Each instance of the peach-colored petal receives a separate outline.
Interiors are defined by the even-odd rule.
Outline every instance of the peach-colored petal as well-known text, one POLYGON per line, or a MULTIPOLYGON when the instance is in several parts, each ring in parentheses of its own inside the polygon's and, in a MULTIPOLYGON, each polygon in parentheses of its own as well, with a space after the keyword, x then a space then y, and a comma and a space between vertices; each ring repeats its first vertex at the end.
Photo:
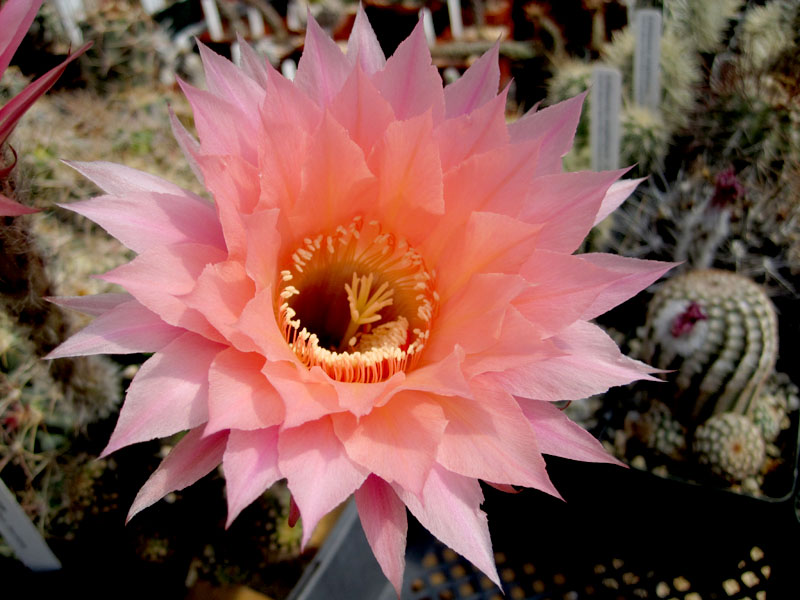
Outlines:
POLYGON ((127 445, 169 435, 197 427, 208 421, 208 372, 214 358, 224 347, 191 333, 185 333, 155 354, 144 363, 130 385, 114 431, 109 442, 101 456, 105 456, 127 445))
POLYGON ((285 414, 283 403, 280 396, 261 371, 265 361, 263 357, 254 353, 243 353, 233 348, 227 348, 215 356, 208 373, 209 388, 208 393, 208 410, 209 416, 205 431, 206 435, 223 429, 240 430, 248 430, 261 429, 281 424, 285 414))
POLYGON ((404 213, 413 213, 418 209, 439 215, 445 211, 442 195, 442 172, 439 159, 438 147, 432 136, 433 126, 430 111, 405 120, 391 123, 369 157, 368 163, 378 182, 377 202, 384 222, 395 223, 402 230, 404 213))
POLYGON ((449 355, 435 362, 431 362, 415 369, 407 375, 401 389, 431 393, 444 396, 471 396, 471 390, 462 368, 465 355, 463 348, 456 344, 449 355))
POLYGON ((606 194, 595 218, 594 225, 596 225, 608 216, 627 199, 645 178, 618 181, 611 185, 606 194))
POLYGON ((304 46, 304 51, 299 62, 294 82, 297 87, 302 90, 321 107, 327 107, 339 91, 353 67, 333 40, 326 35, 313 17, 309 13, 304 46))
POLYGON ((479 352, 490 346, 498 339, 504 316, 509 304, 525 287, 525 280, 517 275, 489 273, 475 275, 460 293, 441 306, 440 311, 441 318, 437 324, 436 333, 426 346, 423 356, 423 362, 443 360, 457 343, 469 354, 479 352))
POLYGON ((98 317, 86 327, 72 336, 47 355, 47 359, 97 354, 123 354, 158 351, 184 333, 185 330, 168 325, 158 316, 135 300, 131 299, 112 308, 98 317))
POLYGON ((515 122, 509 125, 509 132, 513 142, 524 140, 539 140, 542 146, 540 159, 535 170, 535 175, 555 174, 561 172, 562 168, 561 160, 571 149, 586 93, 577 96, 541 110, 532 110, 515 122))
POLYGON ((153 247, 137 257, 131 262, 114 269, 101 276, 103 280, 121 285, 146 307, 161 316, 163 320, 169 324, 194 331, 212 339, 221 340, 217 332, 200 313, 191 309, 179 297, 189 293, 193 290, 197 279, 207 264, 212 264, 224 260, 224 253, 215 247, 198 244, 178 244, 166 247, 153 247))
POLYGON ((273 283, 278 273, 278 260, 281 238, 278 228, 278 221, 280 214, 279 209, 266 209, 242 217, 243 230, 246 237, 247 251, 244 267, 247 274, 254 283, 256 290, 261 290, 273 283))
POLYGON ((580 261, 605 269, 615 275, 613 282, 602 291, 595 300, 584 312, 580 317, 584 320, 590 320, 629 299, 659 279, 664 273, 678 264, 657 261, 636 259, 600 253, 579 254, 580 261))
POLYGON ((504 113, 509 88, 507 87, 501 94, 489 100, 479 108, 468 114, 463 114, 456 118, 445 120, 436 130, 435 134, 438 140, 442 167, 444 173, 473 156, 479 155, 490 150, 502 147, 508 144, 509 138, 504 113))
POLYGON ((548 402, 536 400, 519 399, 522 411, 536 433, 537 442, 542 453, 587 462, 597 462, 621 465, 623 464, 607 452, 601 443, 588 432, 568 418, 561 409, 548 402))
POLYGON ((445 116, 449 119, 470 113, 497 96, 500 77, 500 73, 498 61, 499 53, 499 40, 476 61, 471 65, 459 79, 445 87, 444 91, 445 107, 445 116))
POLYGON ((228 512, 226 527, 229 527, 242 510, 254 501, 278 480, 282 477, 278 464, 278 426, 250 431, 230 430, 222 461, 223 471, 226 481, 228 512))
POLYGON ((387 61, 385 68, 375 74, 374 80, 379 90, 392 106, 398 119, 403 120, 431 110, 434 124, 438 124, 444 117, 444 96, 441 84, 441 78, 436 67, 431 64, 431 58, 421 19, 410 36, 400 44, 394 53, 387 61))
POLYGON ((441 408, 428 394, 411 391, 404 391, 395 395, 388 403, 357 419, 351 413, 343 413, 332 416, 335 432, 353 461, 390 483, 395 483, 416 494, 420 493, 436 457, 436 451, 447 423, 441 408))
POLYGON ((459 398, 442 398, 439 403, 448 422, 447 429, 438 449, 437 461, 448 470, 466 476, 503 484, 520 485, 538 489, 556 497, 560 496, 547 475, 546 466, 533 430, 526 420, 520 407, 511 395, 496 389, 474 389, 475 399, 459 398))
POLYGON ((528 366, 515 367, 501 373, 487 373, 478 377, 486 385, 500 385, 507 391, 517 396, 549 401, 562 400, 578 400, 607 391, 609 387, 626 384, 639 379, 658 380, 648 374, 654 370, 643 363, 623 356, 614 342, 598 326, 582 321, 578 321, 552 338, 553 342, 562 355, 540 361, 531 362, 528 366))
POLYGON ((357 64, 365 73, 370 75, 384 68, 386 63, 386 59, 372 27, 367 18, 362 5, 359 3, 356 16, 347 46, 347 58, 353 65, 357 64))
MULTIPOLYGON (((319 376, 315 377, 316 373, 311 373, 293 363, 283 362, 277 363, 267 362, 263 369, 264 373, 281 396, 286 409, 285 427, 295 427, 342 410, 334 387, 328 383, 318 383, 319 376)), ((316 371, 321 371, 319 367, 315 367, 316 371)))
POLYGON ((352 140, 358 144, 367 156, 374 145, 383 135, 390 123, 395 122, 395 116, 390 105, 383 97, 360 65, 356 65, 339 93, 330 106, 330 112, 336 119, 348 132, 352 140))
POLYGON ((188 242, 200 243, 221 248, 225 248, 219 221, 213 205, 195 195, 175 195, 152 192, 137 192, 119 196, 99 196, 88 200, 58 205, 82 215, 98 224, 133 251, 140 253, 154 246, 188 242))
POLYGON ((284 429, 280 434, 278 443, 279 471, 286 476, 290 490, 303 518, 303 530, 302 545, 305 546, 318 522, 322 517, 346 499, 363 484, 369 473, 348 457, 342 444, 334 432, 331 419, 327 417, 292 429, 284 429))
POLYGON ((128 513, 127 521, 134 517, 137 513, 158 501, 170 492, 178 491, 193 484, 216 467, 222 459, 228 432, 223 432, 204 437, 200 427, 187 433, 175 446, 139 491, 128 513))
POLYGON ((593 226, 598 211, 609 188, 626 170, 601 172, 578 172, 544 176, 534 179, 527 205, 519 217, 527 222, 544 224, 539 243, 540 248, 569 254, 575 251, 593 226))
POLYGON ((396 373, 387 380, 369 384, 331 381, 326 374, 315 371, 321 381, 328 381, 334 387, 340 407, 358 417, 368 414, 376 405, 384 403, 382 400, 406 381, 406 375, 402 372, 396 373))
POLYGON ((296 358, 279 329, 275 318, 272 287, 268 286, 256 293, 243 309, 240 316, 238 330, 249 337, 268 361, 274 362, 285 361, 294 362, 296 358))
POLYGON ((355 499, 363 529, 372 550, 384 574, 391 583, 400 598, 405 564, 405 554, 407 531, 407 519, 405 506, 393 490, 390 485, 372 473, 355 492, 355 499))
POLYGON ((479 508, 483 500, 483 494, 477 480, 452 473, 439 466, 435 466, 431 471, 420 496, 403 489, 397 485, 393 485, 395 492, 421 524, 446 545, 466 558, 482 571, 499 587, 500 583, 494 560, 486 516, 479 508))

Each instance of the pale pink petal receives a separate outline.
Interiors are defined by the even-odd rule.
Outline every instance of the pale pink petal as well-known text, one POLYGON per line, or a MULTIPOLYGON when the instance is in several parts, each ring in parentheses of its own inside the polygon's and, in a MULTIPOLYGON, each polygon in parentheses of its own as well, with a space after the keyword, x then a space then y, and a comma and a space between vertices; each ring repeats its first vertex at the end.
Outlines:
POLYGON ((385 57, 380 45, 361 4, 359 3, 354 24, 347 44, 347 58, 353 64, 358 64, 365 73, 370 75, 384 68, 386 63, 385 57))
POLYGON ((635 380, 658 380, 648 374, 655 370, 640 362, 622 355, 615 343, 597 326, 587 322, 578 321, 552 338, 554 345, 564 355, 530 363, 526 366, 513 367, 502 373, 487 373, 478 377, 486 385, 500 385, 508 392, 520 397, 551 401, 562 400, 578 400, 607 391, 609 387, 627 384, 635 380))
POLYGON ((0 216, 7 216, 12 217, 39 212, 39 209, 34 208, 23 205, 0 194, 0 216))
POLYGON ((0 77, 3 75, 22 40, 27 33, 41 5, 43 0, 8 0, 0 9, 0 22, 2 26, 0 30, 0 77))
POLYGON ((60 306, 74 310, 92 316, 98 316, 108 311, 117 306, 133 299, 130 294, 120 293, 107 293, 89 296, 53 297, 45 298, 49 301, 60 306))
POLYGON ((221 248, 225 247, 219 222, 214 206, 194 195, 173 195, 151 192, 134 192, 121 196, 100 196, 59 206, 82 215, 98 224, 128 247, 138 253, 143 252, 151 247, 184 242, 195 242, 221 248))
POLYGON ((375 143, 383 136, 389 124, 394 122, 395 118, 392 108, 380 93, 361 67, 357 65, 330 106, 331 113, 336 119, 348 132, 350 136, 362 149, 367 156, 375 143))
POLYGON ((465 228, 452 240, 449 252, 443 255, 436 265, 438 273, 437 291, 444 302, 467 285, 472 276, 479 273, 518 273, 525 260, 537 246, 541 228, 537 225, 532 225, 505 215, 486 212, 475 212, 471 214, 465 228))
POLYGON ((406 120, 393 122, 388 126, 382 139, 377 143, 367 161, 378 182, 378 206, 385 222, 397 223, 396 227, 402 231, 403 214, 407 211, 413 212, 417 209, 438 215, 444 212, 442 173, 439 157, 438 147, 432 135, 433 126, 430 113, 426 113, 406 120))
POLYGON ((98 317, 86 327, 72 336, 47 355, 47 359, 97 354, 125 354, 143 352, 157 352, 186 331, 169 325, 158 316, 135 300, 130 300, 112 308, 98 317))
POLYGON ((544 336, 555 334, 579 319, 595 301, 600 293, 619 277, 616 273, 595 266, 588 262, 581 260, 581 255, 572 255, 542 250, 538 250, 532 253, 521 269, 521 273, 532 285, 523 292, 515 299, 514 304, 525 317, 538 327, 544 336))
POLYGON ((281 237, 278 231, 278 220, 280 212, 277 208, 258 211, 251 215, 243 215, 242 222, 246 238, 247 252, 244 267, 248 276, 254 281, 256 290, 262 290, 273 283, 278 273, 278 257, 280 249, 281 237))
POLYGON ((303 54, 300 59, 294 80, 294 84, 322 107, 328 106, 341 88, 350 72, 352 66, 344 54, 333 40, 325 34, 314 18, 309 13, 303 54))
POLYGON ((144 363, 130 385, 114 431, 109 442, 101 456, 105 456, 127 445, 169 435, 197 427, 208 421, 208 372, 214 357, 225 347, 191 333, 185 333, 155 354, 144 363))
POLYGON ((295 428, 281 430, 278 443, 279 471, 288 479, 288 486, 298 506, 303 519, 303 529, 302 546, 306 544, 320 519, 345 500, 362 485, 369 473, 356 464, 348 457, 342 444, 336 436, 329 418, 324 418, 295 428))
POLYGON ((534 400, 520 399, 521 409, 535 431, 539 447, 542 453, 580 461, 600 463, 623 464, 607 452, 601 443, 593 436, 584 429, 569 419, 563 411, 549 402, 534 400))
POLYGON ((169 110, 171 130, 179 145, 186 160, 195 176, 200 182, 204 181, 203 175, 197 161, 197 157, 201 150, 199 143, 188 131, 178 118, 170 105, 169 110))
POLYGON ((261 371, 265 361, 263 357, 253 353, 242 353, 233 348, 228 348, 217 354, 210 366, 209 373, 208 407, 209 417, 205 430, 207 434, 225 429, 248 430, 261 429, 280 424, 283 420, 285 411, 280 396, 261 371))
POLYGON ((329 383, 318 383, 314 379, 323 379, 315 375, 322 370, 318 367, 314 367, 315 373, 309 373, 305 366, 287 362, 272 363, 268 361, 264 366, 263 371, 282 398, 286 409, 285 427, 296 427, 341 410, 335 388, 329 383))
POLYGON ((227 431, 204 437, 200 428, 188 432, 175 446, 139 491, 128 513, 127 521, 171 492, 180 490, 191 485, 209 473, 221 462, 226 445, 227 431))
POLYGON ((595 226, 604 219, 623 203, 645 178, 618 181, 611 185, 604 198, 594 221, 595 226))
POLYGON ((445 107, 445 115, 448 119, 472 112, 497 96, 500 77, 499 62, 499 42, 497 42, 474 63, 467 70, 459 79, 445 87, 444 91, 445 107))
POLYGON ((68 165, 92 181, 105 192, 112 196, 122 196, 135 192, 150 192, 180 196, 190 195, 191 193, 176 185, 159 177, 126 166, 104 161, 87 162, 71 161, 63 161, 68 165))
POLYGON ((577 249, 593 226, 595 217, 609 188, 626 170, 599 172, 576 172, 538 177, 533 181, 530 195, 520 218, 530 223, 539 223, 544 225, 540 235, 539 248, 565 253, 572 253, 577 249))
POLYGON ((420 497, 394 484, 394 490, 418 521, 438 539, 471 562, 482 571, 500 588, 500 581, 496 568, 486 516, 479 508, 483 500, 483 494, 477 480, 452 473, 437 465, 431 471, 420 497))
POLYGON ((440 307, 441 318, 437 321, 435 333, 426 345, 422 360, 426 363, 430 361, 438 361, 449 355, 456 344, 460 345, 469 354, 480 352, 493 344, 499 337, 504 315, 510 303, 526 286, 526 282, 518 275, 490 273, 475 275, 462 291, 440 307))
POLYGON ((505 110, 508 86, 501 94, 493 98, 471 113, 462 115, 456 118, 445 120, 436 130, 435 134, 438 140, 443 172, 446 172, 465 160, 493 149, 503 147, 508 144, 509 138, 505 118, 505 110))
POLYGON ((199 89, 179 79, 178 82, 184 94, 192 107, 194 122, 203 151, 210 154, 240 156, 252 164, 257 164, 257 154, 255 142, 254 129, 260 126, 254 115, 247 115, 235 104, 208 91, 199 89))
POLYGON ((580 260, 614 273, 616 277, 612 283, 603 290, 580 317, 585 320, 592 319, 629 299, 659 279, 664 273, 678 264, 658 261, 636 259, 601 253, 590 253, 579 255, 580 260))
POLYGON ((563 355, 563 352, 558 351, 551 339, 543 339, 542 331, 527 319, 512 305, 507 308, 502 319, 502 326, 495 342, 487 346, 479 352, 468 355, 462 367, 464 375, 470 379, 482 373, 493 371, 505 371, 516 366, 527 365, 532 362, 563 355))
POLYGON ((244 115, 256 122, 259 116, 259 109, 265 98, 265 89, 248 76, 240 69, 227 59, 214 52, 198 40, 197 42, 205 73, 206 84, 210 92, 236 105, 244 115))
POLYGON ((440 398, 439 403, 448 422, 445 434, 438 449, 437 462, 450 471, 466 476, 498 483, 531 487, 560 498, 559 494, 547 475, 546 465, 537 442, 537 437, 514 398, 501 390, 489 388, 475 388, 474 392, 475 398, 440 398))
POLYGON ((239 45, 241 53, 241 67, 243 72, 263 88, 266 89, 268 85, 268 78, 267 71, 272 68, 265 57, 259 56, 253 48, 237 30, 237 42, 239 45))
POLYGON ((438 124, 444 118, 444 96, 438 69, 433 65, 421 19, 410 36, 401 43, 392 56, 388 59, 384 70, 375 73, 373 79, 384 97, 390 102, 398 119, 404 120, 431 110, 434 124, 438 124))
POLYGON ((166 247, 153 247, 137 257, 132 261, 100 276, 103 280, 121 285, 145 306, 157 314, 169 324, 194 331, 212 339, 222 340, 217 332, 200 313, 188 307, 180 297, 191 292, 195 287, 197 279, 207 264, 222 262, 225 258, 225 253, 217 248, 210 246, 195 244, 179 244, 166 247))
POLYGON ((390 483, 395 483, 416 494, 421 492, 429 471, 435 462, 436 452, 447 423, 441 408, 429 394, 412 391, 403 391, 393 396, 388 403, 357 419, 351 413, 341 413, 332 416, 335 432, 353 461, 390 483))
POLYGON ((560 173, 562 169, 561 159, 568 153, 572 146, 586 92, 575 97, 546 108, 542 110, 532 110, 515 122, 509 125, 509 131, 512 142, 527 140, 539 140, 542 146, 540 158, 536 168, 535 175, 540 175, 560 173))
POLYGON ((262 117, 266 134, 272 128, 282 123, 288 125, 287 130, 297 129, 309 134, 315 131, 321 121, 324 111, 301 89, 285 78, 272 67, 267 66, 267 83, 266 98, 262 108, 262 117))
POLYGON ((355 499, 364 532, 372 550, 384 574, 391 583, 400 598, 405 564, 405 554, 407 531, 407 519, 405 506, 393 490, 390 485, 372 473, 355 493, 355 499))
POLYGON ((222 461, 223 471, 226 481, 228 513, 226 527, 229 527, 241 511, 260 496, 282 476, 278 468, 278 426, 250 431, 230 431, 222 461))

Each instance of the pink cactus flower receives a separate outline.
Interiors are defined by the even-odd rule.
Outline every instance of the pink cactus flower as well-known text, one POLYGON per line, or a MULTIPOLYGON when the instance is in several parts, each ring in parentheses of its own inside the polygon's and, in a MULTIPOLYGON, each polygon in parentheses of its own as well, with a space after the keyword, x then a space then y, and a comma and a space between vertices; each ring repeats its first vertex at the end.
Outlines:
POLYGON ((569 420, 552 402, 581 399, 650 375, 649 367, 626 357, 591 319, 627 299, 660 277, 671 265, 602 254, 573 254, 589 230, 626 198, 638 181, 618 181, 625 171, 561 173, 561 160, 571 145, 583 98, 576 98, 505 124, 506 89, 499 93, 498 45, 482 57, 456 82, 444 88, 419 25, 387 61, 363 10, 359 11, 345 54, 311 19, 295 80, 287 81, 243 43, 241 69, 201 45, 208 91, 181 84, 193 107, 199 143, 173 119, 175 134, 214 200, 214 204, 154 176, 106 162, 72 164, 107 193, 66 207, 95 221, 139 255, 130 262, 101 276, 129 293, 57 300, 64 305, 98 317, 52 353, 52 357, 105 353, 153 352, 132 382, 105 455, 130 444, 188 431, 140 490, 129 513, 131 517, 170 492, 192 484, 221 463, 227 485, 228 523, 277 480, 285 477, 303 520, 305 544, 319 519, 353 494, 366 535, 384 573, 400 593, 409 511, 436 536, 498 582, 479 479, 502 488, 526 486, 559 496, 547 474, 543 453, 593 462, 615 462, 592 436, 569 420))
MULTIPOLYGON (((48 90, 63 73, 68 63, 76 58, 92 45, 88 43, 61 63, 33 82, 0 109, 0 180, 8 176, 16 162, 16 158, 9 164, 3 164, 3 155, 2 150, 18 121, 36 100, 48 90)), ((42 3, 42 0, 8 0, 0 9, 0 78, 2 78, 13 56, 29 28, 42 3)), ((15 216, 32 213, 36 211, 0 194, 0 216, 15 216)))

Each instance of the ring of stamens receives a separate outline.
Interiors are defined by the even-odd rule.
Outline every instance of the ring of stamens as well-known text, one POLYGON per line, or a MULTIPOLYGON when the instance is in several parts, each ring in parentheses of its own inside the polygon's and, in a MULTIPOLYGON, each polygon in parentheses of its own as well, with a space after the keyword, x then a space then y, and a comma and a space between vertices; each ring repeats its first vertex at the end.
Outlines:
POLYGON ((362 218, 356 217, 347 227, 339 226, 333 233, 305 239, 302 246, 292 254, 290 268, 282 271, 276 310, 279 324, 287 342, 299 360, 309 367, 319 366, 333 379, 346 382, 373 383, 387 379, 397 372, 410 369, 417 361, 430 333, 430 327, 438 302, 432 275, 426 270, 422 256, 404 240, 383 231, 379 223, 374 221, 365 225, 362 218))

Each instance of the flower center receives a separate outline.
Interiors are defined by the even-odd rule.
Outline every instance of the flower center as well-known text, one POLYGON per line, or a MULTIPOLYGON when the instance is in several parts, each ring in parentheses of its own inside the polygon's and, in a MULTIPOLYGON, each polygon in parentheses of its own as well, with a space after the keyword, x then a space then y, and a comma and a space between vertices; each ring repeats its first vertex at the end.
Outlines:
POLYGON ((377 221, 365 225, 361 217, 356 217, 347 227, 339 226, 333 233, 306 239, 293 255, 290 268, 282 271, 277 312, 279 324, 288 343, 297 357, 308 367, 319 366, 331 377, 339 381, 369 383, 384 381, 395 373, 413 368, 429 336, 431 322, 439 298, 433 287, 433 277, 426 269, 422 257, 405 240, 384 232, 377 221))

